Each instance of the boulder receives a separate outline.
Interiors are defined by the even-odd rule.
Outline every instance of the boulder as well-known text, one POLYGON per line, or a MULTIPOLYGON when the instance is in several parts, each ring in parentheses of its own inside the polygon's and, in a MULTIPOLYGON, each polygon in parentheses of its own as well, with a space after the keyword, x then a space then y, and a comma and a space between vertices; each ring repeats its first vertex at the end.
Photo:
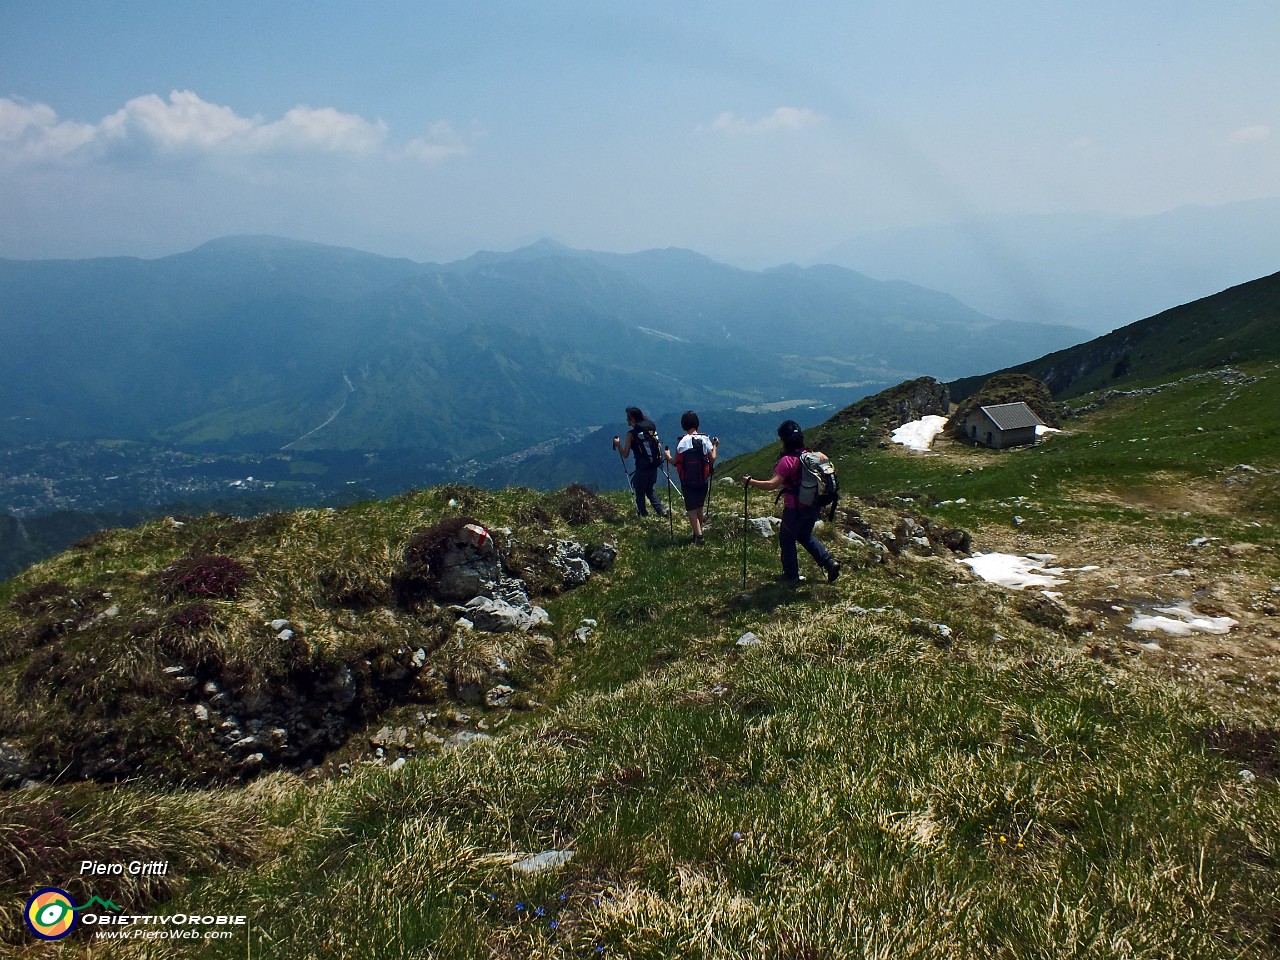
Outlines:
POLYGON ((574 541, 557 540, 552 548, 550 560, 550 564, 559 574, 564 585, 570 587, 585 584, 591 575, 591 566, 587 558, 587 552, 583 545, 574 541))
POLYGON ((0 741, 0 787, 17 785, 29 777, 33 777, 39 773, 39 767, 20 749, 13 743, 6 741, 0 741))
POLYGON ((493 550, 483 551, 469 544, 463 543, 452 545, 444 554, 440 562, 439 574, 434 586, 434 593, 442 600, 459 600, 492 593, 504 577, 500 561, 493 550))
POLYGON ((616 559, 618 552, 617 545, 607 543, 588 547, 587 560, 592 569, 606 571, 611 568, 616 559))
POLYGON ((758 535, 765 538, 773 537, 781 524, 780 518, 772 517, 762 517, 760 518, 753 518, 749 521, 758 535))
POLYGON ((550 622, 550 618, 544 609, 536 606, 528 607, 517 607, 505 601, 484 596, 475 596, 460 609, 477 631, 489 633, 526 632, 535 627, 550 622))

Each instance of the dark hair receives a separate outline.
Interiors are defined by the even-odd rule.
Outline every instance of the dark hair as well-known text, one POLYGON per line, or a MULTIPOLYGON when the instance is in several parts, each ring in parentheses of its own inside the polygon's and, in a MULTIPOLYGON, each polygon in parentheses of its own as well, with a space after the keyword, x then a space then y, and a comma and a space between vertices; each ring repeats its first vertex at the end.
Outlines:
POLYGON ((681 417, 681 428, 687 430, 697 430, 700 425, 698 416, 694 411, 690 410, 683 413, 681 417))
POLYGON ((783 444, 784 451, 789 454, 799 452, 805 448, 805 442, 802 428, 794 420, 787 420, 779 426, 777 433, 783 444))
POLYGON ((634 406, 626 407, 626 417, 637 424, 647 419, 641 409, 634 406))

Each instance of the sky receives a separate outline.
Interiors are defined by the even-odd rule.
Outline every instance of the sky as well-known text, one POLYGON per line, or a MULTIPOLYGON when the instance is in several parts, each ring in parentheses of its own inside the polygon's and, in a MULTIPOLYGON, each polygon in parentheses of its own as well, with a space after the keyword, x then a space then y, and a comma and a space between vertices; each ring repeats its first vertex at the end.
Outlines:
POLYGON ((481 249, 509 250, 546 236, 574 247, 623 252, 675 245, 751 269, 807 259, 858 234, 989 216, 1055 213, 1153 214, 1176 208, 1280 196, 1280 5, 1273 0, 1074 0, 858 0, 622 3, 605 0, 469 3, 367 2, 0 0, 0 257, 19 259, 170 255, 223 235, 266 233, 427 261, 453 261, 481 249))

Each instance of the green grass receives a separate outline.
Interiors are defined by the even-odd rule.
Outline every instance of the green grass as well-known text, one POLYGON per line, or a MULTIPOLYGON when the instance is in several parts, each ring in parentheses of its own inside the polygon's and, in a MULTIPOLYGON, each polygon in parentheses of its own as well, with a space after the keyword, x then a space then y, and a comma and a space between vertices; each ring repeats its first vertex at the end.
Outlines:
MULTIPOLYGON (((1115 639, 1035 596, 978 584, 949 556, 879 562, 826 525, 822 533, 846 567, 839 583, 776 586, 777 543, 743 531, 741 488, 717 485, 706 547, 688 547, 686 528, 626 518, 627 496, 609 498, 620 517, 567 525, 565 496, 449 489, 240 525, 209 518, 108 535, 0 588, 2 608, 43 579, 109 589, 126 607, 158 602, 150 577, 193 549, 232 555, 256 571, 243 596, 225 602, 221 643, 262 663, 279 654, 248 626, 270 611, 306 624, 309 645, 329 657, 361 656, 390 630, 437 630, 436 621, 334 604, 333 595, 383 591, 413 530, 460 509, 530 545, 555 536, 620 544, 618 563, 577 589, 538 598, 552 614, 551 645, 520 674, 542 708, 505 713, 480 710, 498 735, 460 750, 422 750, 398 773, 357 764, 351 776, 270 775, 247 788, 78 784, 10 794, 8 818, 28 832, 0 831, 7 937, 21 957, 42 955, 23 941, 16 916, 35 886, 62 880, 79 857, 169 858, 174 870, 163 887, 95 887, 137 911, 210 909, 250 916, 249 941, 117 944, 108 951, 75 934, 67 952, 98 956, 688 958, 1265 958, 1280 954, 1280 797, 1268 723, 1192 684, 1091 654, 1090 645, 1115 639), (511 869, 524 855, 571 848, 568 864, 532 878, 511 869), (29 854, 43 823, 57 823, 59 867, 44 867, 29 854), (754 648, 735 644, 749 630, 764 641, 754 648), (585 640, 574 633, 587 617, 597 622, 585 640)), ((934 457, 853 444, 857 432, 829 432, 821 445, 838 460, 846 501, 878 529, 904 511, 968 528, 983 543, 1100 537, 1116 552, 1176 554, 1194 536, 1275 544, 1279 453, 1268 418, 1277 407, 1275 368, 1257 368, 1248 389, 1195 380, 1149 397, 1115 401, 1034 448, 998 453, 951 445, 934 457)), ((1213 561, 1212 576, 1276 583, 1277 557, 1266 549, 1213 561)), ((721 476, 768 475, 773 450, 721 467, 721 476)), ((748 503, 753 516, 773 510, 758 492, 748 503)))
POLYGON ((261 871, 233 873, 190 892, 200 902, 230 904, 256 918, 255 955, 540 956, 717 957, 758 956, 1117 956, 1266 957, 1266 924, 1278 906, 1267 861, 1280 841, 1275 789, 1243 790, 1230 763, 1206 755, 1202 735, 1215 718, 1203 705, 1165 685, 1123 677, 1081 657, 1008 657, 989 649, 942 650, 903 631, 899 616, 852 619, 839 612, 810 610, 785 625, 763 630, 765 645, 744 655, 726 647, 558 709, 541 724, 485 747, 417 761, 399 775, 374 773, 312 789, 311 800, 330 827, 261 871), (544 879, 518 879, 508 865, 523 854, 568 846, 577 852, 570 864, 544 879))

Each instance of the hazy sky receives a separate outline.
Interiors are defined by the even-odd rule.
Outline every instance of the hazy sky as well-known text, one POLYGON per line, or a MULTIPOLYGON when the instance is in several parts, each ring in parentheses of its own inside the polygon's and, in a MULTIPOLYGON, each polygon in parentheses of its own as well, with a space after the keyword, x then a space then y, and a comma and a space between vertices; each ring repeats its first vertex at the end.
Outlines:
POLYGON ((1280 4, 1275 0, 843 0, 839 2, 632 2, 539 0, 525 3, 361 2, 0 0, 0 258, 166 255, 233 233, 269 233, 427 260, 451 260, 481 249, 508 249, 545 235, 577 247, 617 251, 680 245, 747 267, 799 261, 871 229, 992 215, 1078 211, 1135 214, 1280 195, 1280 4))

